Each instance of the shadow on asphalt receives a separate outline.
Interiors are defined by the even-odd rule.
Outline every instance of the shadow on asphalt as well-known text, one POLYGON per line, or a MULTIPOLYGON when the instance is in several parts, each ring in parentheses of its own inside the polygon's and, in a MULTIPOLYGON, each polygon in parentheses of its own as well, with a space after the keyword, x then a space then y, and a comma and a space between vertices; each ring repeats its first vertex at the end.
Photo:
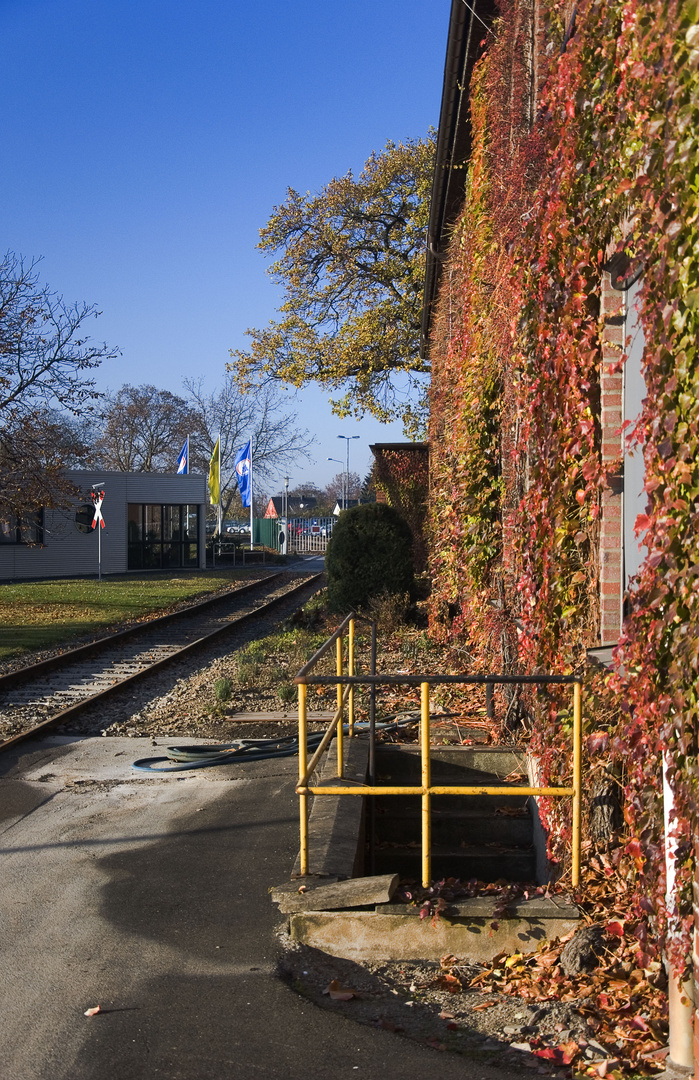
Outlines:
POLYGON ((105 977, 105 1012, 89 1019, 80 1051, 60 1080, 220 1080, 261 1077, 271 1080, 308 1080, 309 1076, 341 1078, 363 1076, 386 1080, 409 1080, 438 1066, 442 1080, 463 1078, 464 1060, 440 1055, 385 1031, 362 1027, 342 1017, 330 1015, 297 995, 276 975, 277 945, 274 930, 279 917, 267 889, 288 877, 298 843, 292 762, 287 778, 257 779, 208 803, 206 812, 217 820, 211 827, 191 829, 191 813, 174 822, 170 834, 138 848, 105 855, 95 863, 106 877, 101 896, 101 914, 132 957, 143 951, 143 967, 125 962, 105 977), (235 828, 226 824, 234 813, 235 828))

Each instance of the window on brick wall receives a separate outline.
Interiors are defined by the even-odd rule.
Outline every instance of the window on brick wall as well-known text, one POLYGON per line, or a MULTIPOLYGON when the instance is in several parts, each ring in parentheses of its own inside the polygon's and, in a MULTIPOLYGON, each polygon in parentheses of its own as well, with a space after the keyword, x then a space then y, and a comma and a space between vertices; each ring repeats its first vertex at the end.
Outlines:
POLYGON ((641 537, 637 538, 635 534, 635 522, 638 515, 646 512, 647 498, 644 490, 645 470, 642 444, 628 438, 641 412, 646 390, 642 367, 645 339, 640 317, 642 284, 640 280, 630 286, 625 294, 625 337, 627 356, 623 371, 623 421, 627 424, 624 445, 623 530, 623 572, 624 590, 628 591, 630 579, 637 574, 646 555, 646 549, 641 537))

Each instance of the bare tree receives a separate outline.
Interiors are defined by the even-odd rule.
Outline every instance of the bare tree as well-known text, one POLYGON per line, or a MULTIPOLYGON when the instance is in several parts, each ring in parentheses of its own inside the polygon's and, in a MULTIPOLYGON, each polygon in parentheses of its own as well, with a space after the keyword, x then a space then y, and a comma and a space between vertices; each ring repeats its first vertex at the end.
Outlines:
POLYGON ((199 439, 202 433, 200 416, 183 398, 151 385, 134 387, 127 384, 115 393, 106 395, 105 404, 101 410, 102 432, 95 445, 102 467, 121 471, 164 472, 176 471, 177 456, 187 434, 199 439))
POLYGON ((225 518, 233 505, 240 507, 234 463, 236 454, 252 437, 253 469, 253 486, 261 490, 274 477, 300 460, 309 460, 308 450, 314 441, 309 432, 297 428, 297 415, 286 411, 283 391, 273 384, 268 384, 251 393, 243 394, 238 390, 234 376, 228 373, 219 389, 210 393, 205 390, 203 380, 185 380, 189 404, 199 417, 200 432, 191 456, 193 467, 206 471, 217 440, 220 435, 221 487, 222 512, 225 518))
POLYGON ((334 498, 328 496, 327 490, 320 488, 314 481, 302 481, 289 490, 290 497, 298 498, 309 497, 315 498, 315 503, 312 516, 326 516, 330 515, 334 506, 334 498))
POLYGON ((85 332, 85 321, 100 314, 93 305, 68 303, 38 280, 37 261, 26 262, 10 251, 0 261, 0 505, 4 519, 20 516, 63 501, 71 489, 62 472, 86 449, 60 416, 61 409, 77 416, 85 412, 97 396, 93 380, 85 376, 89 370, 118 355, 118 350, 91 341, 85 332))
MULTIPOLYGON (((337 501, 341 501, 344 493, 348 474, 341 472, 336 474, 326 487, 325 491, 327 496, 332 502, 334 506, 337 501)), ((354 472, 350 472, 348 477, 349 481, 347 492, 347 499, 359 499, 361 488, 361 480, 359 474, 354 472)))

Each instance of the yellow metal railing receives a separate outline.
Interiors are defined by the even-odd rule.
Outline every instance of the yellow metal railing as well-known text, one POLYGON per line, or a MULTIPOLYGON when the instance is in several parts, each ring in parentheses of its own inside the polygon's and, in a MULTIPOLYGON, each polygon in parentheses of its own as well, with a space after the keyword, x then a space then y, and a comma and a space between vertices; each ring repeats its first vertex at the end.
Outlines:
POLYGON ((309 874, 308 823, 308 797, 330 795, 378 796, 413 795, 421 797, 422 843, 422 882, 426 887, 431 879, 431 796, 450 795, 507 795, 566 797, 572 798, 571 870, 573 887, 579 885, 581 830, 582 695, 582 682, 578 676, 551 675, 547 676, 490 675, 486 676, 449 675, 376 675, 376 626, 372 623, 372 657, 370 674, 358 676, 355 672, 355 615, 350 615, 299 672, 294 681, 298 686, 299 736, 299 781, 296 789, 300 800, 300 870, 302 875, 309 874), (573 777, 571 787, 543 787, 515 785, 432 785, 430 753, 430 686, 441 684, 481 685, 570 684, 573 688, 573 777), (375 692, 377 685, 419 685, 421 692, 420 731, 421 781, 419 786, 376 786, 374 757, 375 692), (349 707, 349 734, 354 734, 354 687, 367 684, 371 689, 369 784, 342 784, 343 774, 343 719, 345 707, 349 707), (337 685, 337 710, 321 742, 309 762, 307 751, 307 685, 337 685), (310 785, 311 778, 323 753, 337 732, 337 780, 325 785, 310 785), (336 676, 327 676, 309 674, 322 656, 332 648, 336 643, 336 676), (349 636, 348 671, 343 673, 343 642, 346 632, 349 636))

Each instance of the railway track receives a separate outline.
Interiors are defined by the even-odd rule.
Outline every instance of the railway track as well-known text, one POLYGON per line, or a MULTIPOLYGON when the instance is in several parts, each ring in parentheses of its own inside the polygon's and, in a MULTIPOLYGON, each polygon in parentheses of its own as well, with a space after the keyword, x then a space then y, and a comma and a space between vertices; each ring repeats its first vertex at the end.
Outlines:
POLYGON ((181 610, 117 632, 89 644, 0 676, 0 751, 46 730, 66 724, 101 701, 157 674, 167 665, 173 665, 206 650, 224 636, 229 637, 248 629, 253 620, 263 620, 280 607, 318 583, 322 575, 307 575, 290 582, 288 574, 274 573, 262 579, 181 610), (12 733, 2 740, 3 729, 12 733))

